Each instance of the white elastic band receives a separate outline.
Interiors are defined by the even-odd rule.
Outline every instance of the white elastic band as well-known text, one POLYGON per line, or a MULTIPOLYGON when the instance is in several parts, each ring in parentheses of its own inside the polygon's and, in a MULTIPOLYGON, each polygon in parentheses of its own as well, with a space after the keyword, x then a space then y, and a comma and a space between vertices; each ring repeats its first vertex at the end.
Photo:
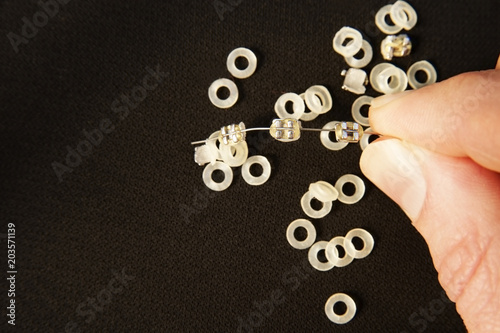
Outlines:
POLYGON ((365 133, 371 131, 371 128, 368 128, 364 131, 366 131, 363 135, 360 141, 360 146, 363 151, 364 151, 369 144, 370 143, 369 140, 372 135, 377 135, 375 134, 371 134, 365 133))
POLYGON ((338 293, 331 296, 327 301, 325 305, 325 312, 329 320, 337 324, 344 324, 349 322, 355 316, 356 312, 356 305, 351 297, 343 293, 338 293), (346 306, 346 313, 339 315, 334 312, 334 307, 337 302, 343 302, 346 306))
POLYGON ((425 86, 435 83, 437 80, 437 74, 436 70, 432 64, 425 60, 414 63, 408 70, 407 73, 409 85, 414 89, 419 89, 425 86), (426 72, 427 78, 425 82, 421 82, 416 79, 416 72, 421 71, 426 72))
MULTIPOLYGON (((337 151, 342 149, 346 147, 349 143, 347 142, 337 142, 331 141, 329 136, 331 132, 327 131, 321 131, 320 136, 321 143, 328 149, 330 150, 337 151)), ((323 126, 323 129, 327 130, 325 129, 331 130, 335 129, 335 125, 341 122, 337 121, 331 121, 323 126)))
POLYGON ((294 93, 285 93, 279 97, 275 104, 274 109, 279 118, 283 119, 288 118, 300 119, 304 113, 305 107, 304 101, 300 97, 300 96, 294 93), (286 103, 290 101, 293 103, 293 112, 291 115, 286 109, 286 103))
POLYGON ((264 184, 269 178, 271 174, 271 166, 267 158, 263 156, 257 155, 256 156, 252 156, 248 158, 245 162, 242 167, 242 176, 245 181, 249 184, 255 186, 264 184), (250 173, 250 167, 254 164, 259 164, 263 170, 261 176, 255 176, 250 173))
POLYGON ((237 167, 243 165, 246 161, 248 157, 248 146, 245 140, 233 145, 220 144, 220 154, 223 161, 227 164, 232 167, 237 167))
POLYGON ((304 100, 307 106, 311 111, 311 112, 319 114, 323 114, 331 110, 333 104, 331 95, 327 88, 319 85, 314 85, 316 86, 312 86, 306 90, 304 100))
POLYGON ((344 248, 346 252, 352 257, 356 259, 361 259, 366 257, 370 254, 373 249, 374 245, 374 240, 371 234, 365 230, 360 228, 356 228, 358 229, 353 229, 348 232, 344 238, 344 248), (363 241, 364 245, 361 250, 357 250, 352 242, 354 237, 358 237, 363 241))
POLYGON ((234 49, 229 55, 227 59, 227 67, 229 72, 235 77, 240 79, 244 79, 250 77, 255 71, 257 67, 257 59, 254 53, 250 50, 241 46, 240 48, 234 49), (236 67, 235 62, 238 57, 244 57, 248 62, 248 66, 244 69, 241 70, 236 67))
POLYGON ((333 268, 335 266, 330 262, 328 261, 324 263, 319 261, 318 256, 317 258, 318 253, 322 250, 325 250, 328 243, 329 242, 323 241, 319 241, 312 245, 308 252, 308 259, 311 265, 311 266, 320 271, 327 271, 333 268))
POLYGON ((353 204, 358 202, 363 196, 365 192, 365 186, 363 180, 359 177, 355 175, 350 174, 346 174, 338 179, 334 187, 338 190, 339 194, 338 200, 343 203, 348 204, 353 204), (354 184, 355 188, 356 188, 355 192, 352 196, 348 196, 343 192, 343 188, 344 184, 349 183, 347 182, 354 184))
POLYGON ((358 53, 362 46, 363 39, 361 33, 357 30, 353 28, 345 26, 338 31, 335 35, 333 41, 333 49, 338 53, 345 57, 349 57, 353 56, 358 53), (343 45, 346 39, 352 39, 352 42, 347 44, 348 45, 343 45))
POLYGON ((400 0, 395 2, 392 6, 390 10, 390 15, 393 22, 398 26, 403 28, 408 31, 412 29, 416 25, 417 21, 417 14, 415 10, 411 5, 404 1, 400 0))
POLYGON ((216 107, 223 108, 230 108, 235 104, 238 99, 239 94, 238 89, 235 83, 229 79, 221 78, 222 79, 215 80, 210 86, 208 90, 209 99, 216 107), (229 97, 226 99, 220 99, 217 95, 217 91, 222 87, 226 87, 229 91, 229 97))
POLYGON ((364 95, 356 99, 353 104, 351 110, 353 119, 358 123, 363 126, 369 126, 369 118, 364 116, 361 114, 361 110, 362 106, 366 105, 370 106, 372 102, 373 98, 373 97, 368 96, 364 95))
MULTIPOLYGON (((217 146, 218 139, 221 131, 217 131, 212 133, 206 141, 206 145, 209 147, 213 154, 215 158, 216 159, 209 162, 213 165, 215 162, 215 160, 222 160, 220 150, 217 146)), ((219 148, 220 146, 220 141, 219 143, 219 148)))
MULTIPOLYGON (((371 61, 373 57, 373 50, 370 44, 365 40, 363 40, 361 49, 364 53, 362 58, 358 59, 353 56, 349 57, 344 57, 344 58, 346 62, 350 67, 357 68, 362 68, 367 66, 371 61)), ((353 44, 353 41, 349 42, 353 44)))
POLYGON ((341 246, 345 251, 344 245, 345 239, 344 237, 339 236, 331 239, 328 243, 326 247, 325 254, 329 262, 331 262, 334 266, 339 267, 344 267, 348 265, 352 262, 354 258, 349 255, 346 250, 344 257, 341 258, 338 250, 336 246, 341 246))
POLYGON ((309 192, 311 192, 312 196, 322 202, 334 201, 337 200, 338 196, 338 192, 336 188, 334 186, 327 182, 323 181, 317 181, 319 182, 311 183, 309 187, 309 192))
POLYGON ((389 35, 393 35, 399 33, 402 29, 402 27, 395 25, 389 25, 387 24, 385 19, 387 15, 390 15, 392 6, 391 4, 381 7, 379 10, 376 14, 375 19, 375 23, 378 28, 384 33, 389 35))
MULTIPOLYGON (((315 119, 319 116, 319 113, 316 113, 311 111, 307 112, 306 108, 303 114, 300 118, 300 120, 307 121, 311 121, 315 119)), ((314 95, 311 99, 310 103, 316 107, 321 107, 321 101, 318 96, 314 95)), ((305 93, 303 93, 298 96, 305 102, 305 93)))
POLYGON ((379 92, 386 94, 392 94, 406 90, 408 83, 408 79, 406 73, 402 70, 396 66, 388 67, 383 69, 375 79, 378 90, 377 90, 372 81, 372 87, 379 92))
POLYGON ((300 250, 309 248, 315 241, 316 237, 316 230, 313 224, 309 220, 303 219, 297 219, 290 223, 287 229, 286 234, 287 239, 290 245, 296 249, 300 250), (295 230, 300 227, 304 228, 307 232, 307 237, 302 241, 297 240, 295 236, 295 230))
POLYGON ((222 191, 228 188, 232 181, 233 177, 233 173, 230 167, 226 164, 222 162, 218 161, 213 164, 207 164, 203 172, 202 178, 204 182, 207 187, 214 191, 222 191), (212 178, 212 173, 216 170, 221 170, 224 174, 224 180, 220 183, 215 182, 212 178))
POLYGON ((309 191, 302 196, 301 201, 301 206, 305 214, 312 218, 318 219, 322 218, 328 214, 331 210, 332 206, 332 201, 322 202, 323 207, 319 210, 316 210, 311 207, 311 200, 314 199, 313 194, 309 191))

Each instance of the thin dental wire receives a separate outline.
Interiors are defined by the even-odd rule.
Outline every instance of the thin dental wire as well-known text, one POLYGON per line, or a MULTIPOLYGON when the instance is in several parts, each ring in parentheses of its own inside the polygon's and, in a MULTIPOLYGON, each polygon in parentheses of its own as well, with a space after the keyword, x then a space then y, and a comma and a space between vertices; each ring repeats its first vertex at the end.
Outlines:
MULTIPOLYGON (((334 129, 326 129, 306 128, 300 127, 300 130, 305 131, 320 132, 324 131, 333 132, 336 130, 334 129)), ((250 128, 242 130, 240 132, 261 131, 265 131, 270 130, 270 127, 259 127, 255 128, 250 128)), ((205 143, 210 140, 216 140, 219 138, 211 138, 213 139, 208 139, 192 142, 191 141, 191 145, 196 145, 205 143)), ((371 130, 369 131, 364 131, 363 136, 364 134, 371 135, 381 135, 371 130)), ((279 129, 283 129, 284 130, 289 128, 277 128, 279 129)))

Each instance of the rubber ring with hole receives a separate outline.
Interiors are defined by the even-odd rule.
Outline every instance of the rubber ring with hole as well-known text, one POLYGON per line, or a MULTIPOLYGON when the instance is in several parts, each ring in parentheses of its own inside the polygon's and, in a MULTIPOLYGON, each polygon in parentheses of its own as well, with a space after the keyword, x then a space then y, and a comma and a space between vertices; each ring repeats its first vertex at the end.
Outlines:
POLYGON ((374 97, 372 97, 364 95, 355 100, 352 106, 351 110, 353 119, 358 123, 363 126, 369 126, 369 118, 365 117, 361 114, 361 110, 362 106, 366 105, 370 106, 374 97))
POLYGON ((208 90, 209 98, 213 105, 219 108, 223 108, 223 109, 232 107, 238 99, 239 94, 238 89, 235 83, 230 80, 225 78, 221 78, 214 81, 210 86, 208 90), (226 87, 229 91, 229 97, 226 99, 220 99, 217 95, 217 91, 222 87, 226 87))
POLYGON ((243 165, 247 161, 248 155, 248 146, 246 141, 241 141, 236 144, 228 145, 221 143, 219 148, 221 157, 223 161, 231 167, 237 167, 243 165))
POLYGON ((308 252, 308 259, 312 267, 313 267, 319 271, 327 271, 333 268, 334 266, 331 262, 327 261, 326 263, 320 262, 317 256, 318 254, 321 250, 325 250, 328 243, 329 242, 323 241, 319 241, 317 242, 311 246, 308 252))
MULTIPOLYGON (((364 151, 369 144, 370 144, 369 140, 372 135, 374 135, 375 134, 370 134, 364 133, 360 141, 360 146, 363 151, 364 151)), ((371 128, 368 128, 364 131, 371 131, 371 128)))
POLYGON ((297 219, 290 223, 287 229, 286 234, 287 239, 290 245, 296 249, 300 250, 309 248, 315 241, 316 237, 316 230, 313 224, 309 220, 303 219, 297 219), (297 240, 295 236, 295 230, 300 227, 304 228, 307 232, 307 237, 302 241, 297 240))
POLYGON ((202 177, 205 184, 208 188, 214 191, 222 191, 228 188, 232 182, 233 178, 233 173, 231 168, 225 163, 218 161, 213 164, 207 164, 204 169, 202 177), (212 175, 215 170, 221 170, 224 174, 224 180, 220 183, 215 182, 212 178, 212 175))
POLYGON ((412 29, 416 25, 418 17, 416 11, 411 5, 404 1, 398 0, 391 6, 390 12, 391 20, 398 26, 403 28, 407 31, 412 29))
POLYGON ((339 178, 334 186, 338 190, 339 194, 338 200, 343 203, 348 204, 353 204, 358 202, 363 196, 365 192, 365 185, 362 179, 356 175, 350 174, 346 174, 339 178), (345 183, 353 183, 356 189, 355 192, 352 196, 347 196, 343 191, 343 187, 345 183))
MULTIPOLYGON (((331 141, 329 136, 330 132, 331 131, 321 131, 320 134, 320 138, 321 142, 326 148, 330 150, 337 151, 342 149, 346 147, 349 143, 347 142, 337 142, 331 141)), ((334 130, 337 123, 341 123, 338 121, 331 121, 323 126, 323 129, 328 130, 334 130)))
POLYGON ((349 231, 344 238, 344 248, 346 252, 352 257, 356 259, 362 259, 368 256, 372 252, 374 245, 374 240, 371 234, 365 230, 360 228, 356 228, 349 231), (363 240, 364 245, 362 250, 357 250, 352 242, 354 237, 357 237, 363 240))
POLYGON ((264 184, 269 178, 271 174, 271 166, 267 158, 263 156, 259 155, 255 155, 248 158, 245 162, 242 167, 242 177, 248 184, 256 186, 264 184), (253 176, 250 172, 250 167, 254 164, 259 164, 263 170, 261 176, 253 176))
MULTIPOLYGON (((399 33, 402 29, 403 28, 399 26, 395 24, 396 25, 388 25, 385 20, 386 15, 390 15, 392 6, 391 3, 380 8, 378 12, 376 13, 375 18, 375 23, 379 30, 386 34, 391 35, 399 33)), ((393 23, 395 23, 394 20, 393 23)))
POLYGON ((362 68, 367 66, 371 61, 373 57, 373 50, 371 45, 365 40, 363 40, 361 49, 364 53, 363 57, 359 59, 354 57, 355 56, 348 57, 344 57, 345 60, 348 65, 353 68, 362 68))
POLYGON ((300 119, 304 113, 305 107, 304 100, 298 95, 294 93, 285 93, 279 97, 275 104, 274 109, 279 118, 282 119, 289 118, 300 119), (293 112, 291 115, 286 109, 286 103, 290 101, 293 103, 293 112))
POLYGON ((239 79, 244 79, 250 77, 255 71, 257 67, 257 59, 254 53, 250 50, 244 47, 240 47, 235 49, 229 54, 226 62, 228 71, 235 77, 239 79), (248 65, 245 69, 241 70, 236 67, 235 62, 238 57, 243 57, 248 61, 248 65))
POLYGON ((334 186, 327 182, 323 181, 317 181, 319 182, 311 183, 309 186, 309 192, 317 199, 322 202, 334 201, 337 200, 338 196, 338 192, 336 188, 334 186))
POLYGON ((324 114, 331 110, 333 103, 331 95, 327 88, 323 86, 319 85, 309 87, 305 92, 304 100, 307 106, 311 112, 319 114, 324 114))
POLYGON ((370 82, 372 86, 372 88, 378 92, 380 92, 380 88, 377 82, 378 77, 382 71, 388 68, 394 67, 394 65, 390 63, 384 62, 379 64, 378 64, 373 67, 370 73, 370 82))
POLYGON ((409 85, 414 89, 419 89, 425 86, 435 83, 437 80, 437 73, 435 68, 432 64, 425 60, 414 63, 408 70, 407 73, 409 85), (425 82, 421 82, 416 79, 416 72, 421 71, 426 72, 427 78, 425 82))
MULTIPOLYGON (((315 119, 319 116, 319 113, 317 113, 310 111, 308 113, 306 108, 303 114, 300 118, 300 120, 307 121, 311 121, 315 119)), ((313 97, 312 102, 315 105, 320 105, 317 107, 321 107, 321 101, 318 96, 314 95, 314 99, 313 97)), ((305 93, 303 93, 298 96, 305 102, 305 93)))
POLYGON ((347 323, 352 320, 356 313, 356 305, 353 299, 349 296, 343 293, 338 293, 331 296, 327 301, 325 305, 325 312, 329 320, 337 324, 343 324, 347 323), (334 310, 334 305, 339 302, 343 302, 346 306, 346 312, 341 315, 336 314, 334 310))
MULTIPOLYGON (((222 160, 220 152, 220 150, 217 146, 217 141, 219 141, 219 146, 220 144, 219 138, 220 132, 221 131, 216 131, 210 135, 206 142, 207 146, 213 151, 216 158, 216 160, 222 160)), ((214 164, 215 161, 212 161, 211 164, 214 164)))
POLYGON ((345 240, 343 236, 338 236, 331 239, 328 243, 325 250, 325 254, 327 258, 334 266, 339 267, 344 267, 348 265, 352 262, 354 258, 350 256, 347 252, 344 247, 345 240), (338 251, 337 246, 343 247, 345 251, 344 257, 340 258, 340 255, 338 251))
POLYGON ((333 41, 333 48, 336 52, 345 57, 353 56, 358 53, 362 46, 363 37, 359 31, 353 28, 345 26, 338 31, 335 35, 333 41), (352 39, 352 42, 348 43, 347 45, 343 45, 346 39, 352 39))
POLYGON ((326 202, 322 202, 323 206, 320 210, 316 210, 311 207, 311 200, 315 198, 314 197, 310 191, 308 191, 302 196, 301 201, 301 206, 305 214, 310 217, 313 218, 317 219, 322 218, 328 214, 331 210, 332 206, 332 202, 330 201, 326 202))
MULTIPOLYGON (((406 73, 402 70, 395 66, 391 66, 393 67, 388 67, 380 72, 378 76, 374 79, 377 81, 376 86, 378 87, 378 91, 384 94, 392 94, 404 91, 407 87, 408 83, 408 79, 406 73)), ((374 86, 375 91, 376 90, 374 86)))

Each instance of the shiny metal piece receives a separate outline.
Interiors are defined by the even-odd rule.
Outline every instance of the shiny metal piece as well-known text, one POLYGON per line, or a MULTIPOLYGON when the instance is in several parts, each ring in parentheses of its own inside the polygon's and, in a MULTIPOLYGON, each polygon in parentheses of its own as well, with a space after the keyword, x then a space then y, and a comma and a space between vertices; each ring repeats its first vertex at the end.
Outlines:
POLYGON ((406 56, 410 54, 412 49, 412 44, 410 39, 408 35, 404 34, 398 35, 389 35, 382 41, 381 46, 381 53, 385 60, 391 61, 394 57, 401 57, 406 56))
POLYGON ((233 145, 238 143, 244 141, 246 137, 245 129, 245 125, 242 121, 238 125, 234 124, 228 125, 221 128, 219 139, 221 142, 227 145, 233 145))
POLYGON ((274 138, 279 141, 286 142, 297 141, 300 137, 300 132, 301 126, 300 121, 290 118, 284 119, 274 119, 269 129, 270 135, 274 138))
POLYGON ((364 133, 363 129, 358 123, 354 122, 341 122, 335 125, 335 130, 336 138, 338 142, 358 143, 364 133))

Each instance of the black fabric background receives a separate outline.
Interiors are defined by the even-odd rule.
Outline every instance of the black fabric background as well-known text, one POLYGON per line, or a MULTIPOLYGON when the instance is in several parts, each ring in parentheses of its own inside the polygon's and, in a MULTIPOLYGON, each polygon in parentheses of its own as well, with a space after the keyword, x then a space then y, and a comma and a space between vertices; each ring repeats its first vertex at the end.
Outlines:
MULTIPOLYGON (((208 192, 201 179, 203 168, 194 163, 191 141, 204 139, 223 125, 244 121, 247 127, 270 125, 275 101, 283 92, 302 92, 314 83, 328 86, 334 100, 333 110, 304 126, 319 127, 332 120, 351 120, 350 107, 356 96, 342 90, 341 70, 348 67, 331 46, 334 33, 346 24, 361 30, 374 47, 375 57, 368 69, 382 61, 377 48, 384 35, 374 28, 374 14, 387 1, 233 1, 233 9, 219 17, 212 1, 70 1, 16 54, 6 36, 10 31, 20 34, 24 16, 31 18, 40 8, 35 1, 0 1, 1 52, 0 57, 1 236, 1 277, 5 271, 7 223, 15 223, 17 248, 16 328, 6 325, 6 280, 1 284, 2 332, 63 332, 68 322, 82 332, 235 332, 243 321, 253 320, 255 331, 268 332, 462 332, 466 331, 452 303, 440 314, 417 324, 410 317, 440 300, 442 291, 426 245, 402 211, 366 179, 366 195, 357 205, 334 204, 330 215, 314 222, 320 240, 326 240, 360 226, 373 234, 376 244, 371 256, 325 273, 308 269, 307 252, 291 249, 284 234, 290 221, 306 217, 299 204, 310 183, 322 179, 333 183, 346 172, 361 175, 358 163, 361 151, 357 144, 336 153, 322 147, 317 133, 304 133, 299 142, 284 144, 257 133, 249 134, 250 153, 266 155, 273 166, 271 179, 263 186, 252 187, 245 183, 236 168, 233 184, 225 192, 208 192), (254 50, 258 58, 258 71, 248 79, 236 81, 241 96, 236 105, 228 110, 217 109, 208 101, 207 88, 216 78, 230 77, 225 64, 228 53, 240 45, 254 50), (65 163, 67 145, 75 149, 87 131, 98 128, 101 119, 109 119, 115 128, 60 183, 52 168, 52 162, 65 163), (128 96, 152 67, 168 73, 162 83, 123 119, 110 107, 122 94, 128 96), (347 325, 335 325, 326 318, 323 306, 330 295, 341 291, 350 294, 359 306, 355 318, 347 325), (77 308, 106 289, 117 270, 135 277, 93 317, 78 315, 77 308), (258 307, 278 293, 282 301, 266 316, 256 314, 258 307)), ((424 58, 435 64, 440 81, 466 71, 494 68, 499 50, 498 1, 411 1, 420 18, 411 35, 415 44, 412 55, 393 62, 405 70, 413 63, 424 58)), ((367 95, 378 95, 369 88, 367 95)))

